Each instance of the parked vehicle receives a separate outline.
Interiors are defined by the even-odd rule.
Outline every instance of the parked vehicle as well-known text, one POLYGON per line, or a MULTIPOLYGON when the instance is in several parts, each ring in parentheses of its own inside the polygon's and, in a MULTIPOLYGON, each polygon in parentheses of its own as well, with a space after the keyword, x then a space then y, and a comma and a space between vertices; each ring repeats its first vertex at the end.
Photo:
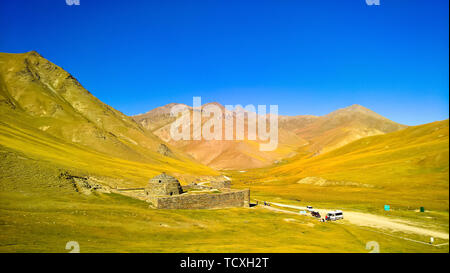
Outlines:
POLYGON ((310 212, 314 211, 313 210, 313 207, 311 206, 307 206, 306 209, 310 212))
POLYGON ((334 210, 336 211, 332 211, 328 212, 325 219, 328 221, 333 221, 337 220, 344 219, 343 212, 340 210, 334 210))
POLYGON ((321 218, 321 216, 319 212, 317 211, 312 211, 311 214, 312 216, 317 218, 321 218))

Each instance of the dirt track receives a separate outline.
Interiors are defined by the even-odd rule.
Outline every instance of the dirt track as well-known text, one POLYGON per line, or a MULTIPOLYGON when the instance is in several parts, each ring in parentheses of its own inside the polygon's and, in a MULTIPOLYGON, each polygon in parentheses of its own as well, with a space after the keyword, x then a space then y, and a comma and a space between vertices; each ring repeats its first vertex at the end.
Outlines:
MULTIPOLYGON (((347 221, 352 224, 383 229, 387 229, 392 231, 396 231, 408 233, 412 233, 426 236, 430 236, 434 237, 449 240, 449 234, 444 232, 436 231, 421 227, 417 226, 415 223, 408 221, 395 219, 391 219, 387 217, 375 215, 367 213, 363 213, 350 211, 344 211, 344 221, 347 221)), ((305 210, 305 207, 275 203, 271 202, 271 204, 281 207, 285 207, 290 208, 301 210, 305 210)), ((321 215, 325 215, 328 210, 322 209, 318 209, 321 215)), ((288 212, 292 213, 293 212, 280 209, 270 208, 273 210, 288 212)))

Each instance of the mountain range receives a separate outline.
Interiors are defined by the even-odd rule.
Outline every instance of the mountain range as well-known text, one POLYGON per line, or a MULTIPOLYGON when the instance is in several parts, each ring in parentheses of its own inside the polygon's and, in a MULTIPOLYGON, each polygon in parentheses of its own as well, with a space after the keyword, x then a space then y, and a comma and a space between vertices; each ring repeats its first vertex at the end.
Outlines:
MULTIPOLYGON (((381 166, 382 162, 388 162, 394 152, 398 158, 404 157, 408 169, 423 168, 417 161, 406 159, 413 152, 414 157, 433 165, 437 161, 435 170, 440 176, 448 162, 441 153, 448 153, 448 121, 442 121, 437 128, 431 123, 420 130, 396 123, 360 105, 353 105, 322 116, 301 115, 297 116, 278 116, 279 145, 275 151, 259 151, 259 140, 246 139, 235 141, 222 140, 218 141, 194 140, 173 141, 169 134, 171 123, 176 119, 170 115, 170 109, 177 104, 173 103, 152 110, 147 113, 130 117, 103 103, 88 91, 68 72, 33 51, 21 54, 0 53, 0 149, 7 151, 15 151, 32 159, 47 162, 64 169, 69 169, 87 173, 120 178, 124 185, 144 185, 148 178, 163 171, 179 176, 182 182, 192 181, 195 177, 220 175, 221 171, 232 170, 246 171, 257 168, 264 168, 264 173, 293 181, 306 176, 305 166, 316 176, 327 169, 323 167, 345 161, 349 158, 363 158, 383 152, 387 157, 370 157, 374 166, 381 166), (405 149, 415 142, 417 147, 440 147, 440 155, 430 157, 426 149, 405 149), (372 148, 362 148, 361 144, 374 139, 383 139, 380 150, 372 148), (411 152, 402 154, 399 150, 411 152), (438 141, 440 145, 432 146, 438 141), (434 130, 439 132, 435 137, 434 130)), ((359 159, 352 161, 344 173, 349 174, 360 166, 366 166, 359 159)), ((394 175, 398 164, 391 161, 394 175)), ((198 110, 187 106, 191 113, 198 110)), ((223 109, 219 103, 211 103, 223 109)), ((383 169, 372 168, 380 173, 383 169)), ((202 124, 209 119, 202 118, 202 124)), ((402 177, 406 177, 408 173, 402 173, 402 177)))
MULTIPOLYGON (((175 141, 170 138, 170 126, 176 119, 170 115, 170 109, 177 104, 173 103, 154 109, 144 114, 136 115, 133 119, 162 140, 178 148, 204 164, 217 169, 235 169, 258 168, 272 165, 290 157, 300 154, 307 156, 314 156, 331 151, 344 145, 364 137, 388 133, 400 130, 408 127, 392 121, 360 105, 353 105, 322 116, 301 115, 297 116, 278 116, 278 132, 279 140, 277 149, 270 152, 260 151, 257 140, 249 140, 246 135, 245 140, 229 141, 205 140, 175 141)), ((212 103, 223 109, 226 108, 218 103, 212 103)), ((245 121, 245 132, 249 126, 245 121)), ((203 118, 202 123, 206 122, 208 118, 203 118)), ((223 116, 227 113, 224 109, 223 116)), ((193 111, 191 106, 189 111, 193 111)))

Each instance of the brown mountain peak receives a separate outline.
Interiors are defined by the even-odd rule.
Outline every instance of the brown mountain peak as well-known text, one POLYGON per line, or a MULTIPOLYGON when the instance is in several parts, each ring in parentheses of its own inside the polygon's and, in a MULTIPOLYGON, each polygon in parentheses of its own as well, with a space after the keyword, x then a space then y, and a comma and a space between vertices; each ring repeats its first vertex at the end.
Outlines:
POLYGON ((30 51, 25 54, 38 57, 42 57, 42 55, 40 55, 37 51, 33 50, 30 51))
POLYGON ((370 116, 374 118, 385 119, 387 119, 386 118, 371 110, 363 106, 357 104, 353 104, 353 105, 343 108, 339 109, 328 114, 323 117, 332 116, 356 116, 354 115, 362 116, 360 115, 366 116, 370 116))
POLYGON ((154 116, 170 114, 171 108, 177 105, 184 105, 188 107, 188 108, 192 108, 191 107, 185 104, 179 103, 170 103, 165 105, 151 110, 145 113, 135 115, 135 116, 132 117, 139 117, 154 116))
POLYGON ((201 106, 204 107, 208 106, 213 105, 217 106, 222 109, 225 109, 225 107, 221 104, 217 102, 212 102, 204 104, 201 106))

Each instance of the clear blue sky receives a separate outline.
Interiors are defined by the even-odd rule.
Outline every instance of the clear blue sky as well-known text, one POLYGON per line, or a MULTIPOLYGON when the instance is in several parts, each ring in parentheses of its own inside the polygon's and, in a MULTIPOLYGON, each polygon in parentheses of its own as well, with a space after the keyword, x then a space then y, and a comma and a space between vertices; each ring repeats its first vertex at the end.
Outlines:
POLYGON ((321 115, 352 104, 361 104, 397 122, 414 125, 448 118, 449 112, 449 9, 447 0, 381 0, 381 6, 367 6, 364 0, 293 0, 271 1, 257 0, 173 1, 80 0, 81 6, 67 6, 65 0, 13 0, 0 2, 0 52, 23 52, 34 50, 74 75, 87 89, 104 102, 129 115, 144 112, 171 102, 191 104, 193 96, 202 96, 204 102, 216 101, 225 104, 278 104, 280 115, 308 114, 321 115))

